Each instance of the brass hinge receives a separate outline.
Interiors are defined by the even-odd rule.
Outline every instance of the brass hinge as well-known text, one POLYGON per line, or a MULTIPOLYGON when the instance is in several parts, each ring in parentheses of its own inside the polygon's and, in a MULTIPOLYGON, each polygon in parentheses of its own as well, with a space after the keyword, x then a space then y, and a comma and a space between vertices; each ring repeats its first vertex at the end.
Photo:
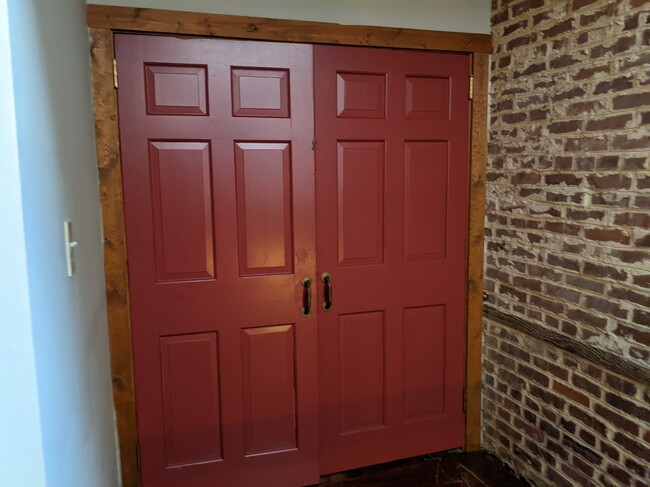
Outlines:
POLYGON ((472 100, 473 100, 474 92, 474 76, 472 75, 470 75, 469 84, 469 99, 472 100))
POLYGON ((114 88, 117 89, 118 87, 118 75, 117 60, 115 59, 113 59, 113 78, 114 88))
POLYGON ((138 471, 142 471, 141 464, 140 446, 138 442, 136 445, 136 455, 137 467, 138 471))

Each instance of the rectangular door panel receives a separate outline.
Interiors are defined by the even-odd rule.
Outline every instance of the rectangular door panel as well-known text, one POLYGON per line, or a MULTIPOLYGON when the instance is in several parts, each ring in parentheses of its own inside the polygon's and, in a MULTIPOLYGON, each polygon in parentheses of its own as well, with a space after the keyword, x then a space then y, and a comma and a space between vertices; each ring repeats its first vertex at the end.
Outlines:
POLYGON ((436 416, 444 414, 445 390, 445 306, 441 305, 405 309, 403 322, 404 350, 403 358, 404 404, 404 421, 408 422, 434 418, 436 416))
POLYGON ((193 464, 218 461, 222 460, 218 349, 217 332, 198 334, 161 337, 160 341, 162 376, 162 386, 164 393, 164 433, 167 467, 180 467, 193 464))
POLYGON ((235 148, 239 245, 241 275, 281 274, 291 272, 292 253, 291 149, 289 143, 237 142, 235 148))
POLYGON ((384 143, 380 141, 346 141, 338 143, 338 204, 339 236, 339 265, 354 265, 377 264, 383 262, 384 204, 384 143))
POLYGON ((297 448, 297 430, 295 395, 296 395, 295 378, 294 325, 280 325, 242 330, 242 345, 244 406, 245 448, 246 455, 251 455, 297 448))
POLYGON ((405 170, 404 181, 404 219, 405 223, 404 238, 405 260, 412 261, 436 259, 444 257, 447 237, 446 225, 447 205, 447 170, 449 153, 447 141, 407 141, 405 145, 404 166, 405 170))
POLYGON ((340 340, 339 352, 340 356, 340 382, 341 398, 340 403, 341 435, 384 427, 384 317, 382 312, 366 312, 340 316, 339 334, 340 340))
POLYGON ((215 278, 214 240, 212 221, 212 198, 210 146, 208 142, 176 141, 149 141, 153 215, 156 239, 155 244, 157 277, 159 281, 190 280, 215 278))

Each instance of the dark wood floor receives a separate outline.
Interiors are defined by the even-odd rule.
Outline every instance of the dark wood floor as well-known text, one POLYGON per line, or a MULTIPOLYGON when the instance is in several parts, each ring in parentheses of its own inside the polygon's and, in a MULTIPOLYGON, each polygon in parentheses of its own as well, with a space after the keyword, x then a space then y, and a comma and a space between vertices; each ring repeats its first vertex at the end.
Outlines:
POLYGON ((433 455, 429 455, 343 472, 322 477, 319 486, 343 486, 366 487, 393 486, 424 487, 435 486, 458 487, 528 487, 529 483, 517 477, 512 470, 486 451, 467 453, 456 451, 433 455))

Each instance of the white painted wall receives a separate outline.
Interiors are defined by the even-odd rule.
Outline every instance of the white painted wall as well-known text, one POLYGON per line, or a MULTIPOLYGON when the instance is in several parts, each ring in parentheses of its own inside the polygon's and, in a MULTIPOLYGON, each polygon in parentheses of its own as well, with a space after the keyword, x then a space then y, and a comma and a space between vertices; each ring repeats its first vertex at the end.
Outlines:
POLYGON ((29 485, 38 486, 44 485, 45 473, 43 461, 38 398, 27 274, 27 266, 18 154, 8 23, 7 0, 0 0, 0 277, 0 400, 0 483, 9 486, 29 485))
MULTIPOLYGON (((8 256, 13 269, 2 270, 3 282, 18 283, 16 301, 22 304, 8 322, 3 317, 1 345, 9 336, 10 341, 19 341, 24 357, 0 353, 0 371, 16 373, 13 382, 23 375, 28 389, 30 371, 35 368, 38 403, 33 390, 2 386, 0 403, 4 405, 8 397, 23 405, 28 411, 17 413, 16 430, 8 436, 0 435, 1 448, 12 448, 21 437, 26 422, 33 430, 40 423, 40 451, 37 456, 38 435, 34 434, 31 444, 36 461, 32 462, 30 455, 20 456, 7 469, 1 468, 0 484, 15 487, 116 487, 118 481, 108 349, 97 166, 94 144, 88 34, 85 24, 85 4, 83 0, 8 0, 9 33, 15 109, 15 123, 20 180, 18 184, 14 157, 10 182, 0 177, 2 185, 13 183, 10 206, 1 205, 0 214, 8 213, 16 235, 0 230, 2 244, 10 247, 10 254, 2 253, 2 263, 8 256), (79 241, 76 276, 71 279, 66 276, 62 221, 73 220, 75 239, 79 241), (31 335, 33 342, 32 357, 28 356, 27 343, 31 335), (6 481, 6 471, 17 476, 15 482, 6 481), (20 223, 22 223, 24 249, 16 248, 21 240, 20 223), (34 418, 33 408, 37 408, 39 418, 34 418)), ((7 78, 0 73, 0 92, 4 98, 7 78)), ((6 60, 0 50, 0 65, 6 70, 6 60)), ((1 38, 6 38, 6 29, 0 24, 1 38)), ((2 414, 1 422, 13 419, 2 414)), ((9 118, 3 109, 1 119, 9 118)))
POLYGON ((200 12, 330 22, 346 24, 386 26, 461 32, 490 33, 490 0, 86 0, 92 4, 99 4, 200 12))

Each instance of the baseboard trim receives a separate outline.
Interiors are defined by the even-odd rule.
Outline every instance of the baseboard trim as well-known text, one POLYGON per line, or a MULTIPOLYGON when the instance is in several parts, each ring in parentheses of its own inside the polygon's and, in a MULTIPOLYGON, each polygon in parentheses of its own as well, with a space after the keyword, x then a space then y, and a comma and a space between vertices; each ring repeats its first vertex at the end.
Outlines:
POLYGON ((515 330, 564 350, 635 381, 650 384, 650 370, 627 359, 619 356, 612 352, 598 348, 588 344, 577 341, 550 329, 498 310, 490 305, 484 305, 483 315, 499 324, 515 330))

